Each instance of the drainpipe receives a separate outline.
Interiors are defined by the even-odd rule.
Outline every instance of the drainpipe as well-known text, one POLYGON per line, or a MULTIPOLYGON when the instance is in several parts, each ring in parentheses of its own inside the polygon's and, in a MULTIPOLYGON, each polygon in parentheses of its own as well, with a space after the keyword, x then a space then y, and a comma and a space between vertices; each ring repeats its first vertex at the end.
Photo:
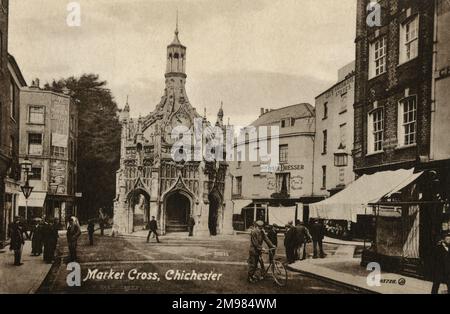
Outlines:
POLYGON ((432 74, 431 97, 431 114, 430 121, 431 119, 430 128, 430 150, 429 154, 430 160, 435 160, 435 151, 434 153, 435 145, 435 134, 436 106, 438 105, 436 101, 436 78, 435 76, 437 64, 438 28, 438 16, 437 12, 438 8, 439 0, 434 0, 434 16, 433 39, 433 51, 432 74))

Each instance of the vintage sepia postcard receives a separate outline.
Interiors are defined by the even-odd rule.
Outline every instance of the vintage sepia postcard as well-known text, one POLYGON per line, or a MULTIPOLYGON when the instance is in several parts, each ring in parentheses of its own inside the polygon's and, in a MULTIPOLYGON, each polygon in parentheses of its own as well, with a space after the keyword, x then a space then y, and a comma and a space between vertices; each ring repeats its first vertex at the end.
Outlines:
POLYGON ((1 0, 0 10, 0 294, 172 294, 171 309, 205 311, 213 309, 275 309, 281 304, 277 296, 292 294, 449 294, 450 282, 450 0, 1 0), (210 303, 200 295, 216 295, 210 303))

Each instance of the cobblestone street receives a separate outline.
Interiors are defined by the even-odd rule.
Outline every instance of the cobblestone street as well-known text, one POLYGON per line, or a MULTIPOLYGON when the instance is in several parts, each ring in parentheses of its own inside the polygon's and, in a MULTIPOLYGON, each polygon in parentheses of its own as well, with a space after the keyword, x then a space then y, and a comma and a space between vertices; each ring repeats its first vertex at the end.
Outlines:
MULTIPOLYGON (((124 238, 120 237, 96 236, 94 247, 88 246, 87 237, 83 235, 79 244, 79 259, 83 280, 88 275, 88 271, 98 269, 99 272, 124 272, 125 274, 121 280, 96 280, 90 279, 82 282, 82 286, 72 288, 67 286, 66 277, 68 273, 65 262, 55 264, 38 292, 43 293, 49 292, 56 293, 119 293, 123 292, 146 293, 186 293, 190 294, 199 293, 353 293, 351 290, 314 279, 309 278, 294 272, 288 272, 289 279, 286 287, 278 288, 270 278, 256 284, 249 285, 246 280, 248 243, 248 235, 239 235, 231 237, 222 237, 199 239, 167 236, 161 237, 162 243, 158 245, 153 238, 151 243, 146 243, 145 238, 135 237, 124 238), (181 281, 169 280, 165 277, 167 272, 172 270, 181 272, 213 273, 222 275, 219 281, 181 281), (136 278, 139 273, 157 273, 159 280, 133 280, 128 277, 130 270, 132 278, 136 278)), ((67 248, 65 242, 60 239, 60 252, 64 260, 67 253, 67 248)), ((331 253, 337 248, 332 245, 326 245, 326 251, 331 253)), ((278 253, 279 257, 284 261, 284 250, 280 249, 278 253)))

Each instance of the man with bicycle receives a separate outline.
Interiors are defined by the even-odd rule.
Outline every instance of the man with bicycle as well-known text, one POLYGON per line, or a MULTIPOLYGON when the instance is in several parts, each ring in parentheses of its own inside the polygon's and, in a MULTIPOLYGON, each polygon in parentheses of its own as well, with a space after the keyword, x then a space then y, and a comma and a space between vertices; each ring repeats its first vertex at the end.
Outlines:
POLYGON ((264 265, 260 256, 264 251, 263 244, 264 241, 270 249, 276 248, 275 247, 268 238, 263 229, 265 223, 261 221, 256 221, 252 229, 250 237, 250 245, 248 263, 248 281, 251 283, 257 282, 259 278, 256 278, 255 273, 259 264, 260 260, 262 265, 261 266, 264 270, 264 265))

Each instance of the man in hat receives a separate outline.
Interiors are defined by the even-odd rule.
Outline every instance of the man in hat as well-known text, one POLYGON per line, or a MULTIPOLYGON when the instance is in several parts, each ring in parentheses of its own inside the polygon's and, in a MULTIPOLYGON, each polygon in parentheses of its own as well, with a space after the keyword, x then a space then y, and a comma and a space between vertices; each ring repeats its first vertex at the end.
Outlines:
POLYGON ((286 225, 286 229, 284 243, 286 253, 287 263, 291 264, 295 262, 295 252, 297 245, 297 238, 296 233, 297 229, 293 226, 293 222, 291 221, 286 225))
MULTIPOLYGON (((250 237, 250 245, 248 263, 248 280, 251 284, 255 282, 259 279, 254 276, 258 266, 258 262, 260 261, 260 257, 263 251, 263 242, 266 242, 269 248, 275 248, 275 247, 268 238, 263 229, 265 223, 261 221, 256 221, 252 229, 250 237)), ((264 264, 262 262, 260 267, 264 268, 264 264)))
POLYGON ((323 241, 325 234, 325 228, 323 223, 318 219, 313 219, 312 223, 310 227, 310 231, 313 243, 313 258, 319 258, 318 251, 320 252, 320 258, 324 258, 326 255, 323 250, 323 241))
POLYGON ((450 232, 444 233, 441 241, 440 241, 435 249, 434 256, 433 279, 432 294, 437 294, 439 290, 440 284, 443 283, 447 285, 447 290, 450 295, 450 242, 450 232))
POLYGON ((311 236, 308 229, 302 221, 298 220, 296 220, 296 227, 295 225, 296 231, 297 242, 296 251, 296 259, 302 260, 306 259, 306 244, 311 240, 311 236))
MULTIPOLYGON (((269 227, 269 232, 268 230, 267 236, 270 241, 274 246, 276 248, 278 245, 277 231, 278 227, 276 224, 274 224, 269 227)), ((275 250, 273 250, 269 252, 269 257, 271 261, 275 255, 275 250)))
POLYGON ((150 239, 152 232, 155 236, 158 244, 159 243, 160 243, 157 231, 157 222, 154 215, 153 217, 152 215, 151 221, 149 221, 148 225, 149 233, 148 231, 147 241, 146 241, 148 244, 150 239))
POLYGON ((18 216, 16 216, 13 222, 9 227, 8 231, 10 239, 10 250, 15 252, 14 253, 14 265, 16 266, 20 266, 24 264, 21 261, 22 249, 25 242, 23 235, 23 230, 21 224, 21 218, 18 216))
POLYGON ((81 233, 80 227, 77 218, 73 216, 69 220, 69 224, 67 228, 67 233, 66 233, 69 250, 69 262, 75 262, 77 259, 77 246, 78 238, 80 237, 81 233))

